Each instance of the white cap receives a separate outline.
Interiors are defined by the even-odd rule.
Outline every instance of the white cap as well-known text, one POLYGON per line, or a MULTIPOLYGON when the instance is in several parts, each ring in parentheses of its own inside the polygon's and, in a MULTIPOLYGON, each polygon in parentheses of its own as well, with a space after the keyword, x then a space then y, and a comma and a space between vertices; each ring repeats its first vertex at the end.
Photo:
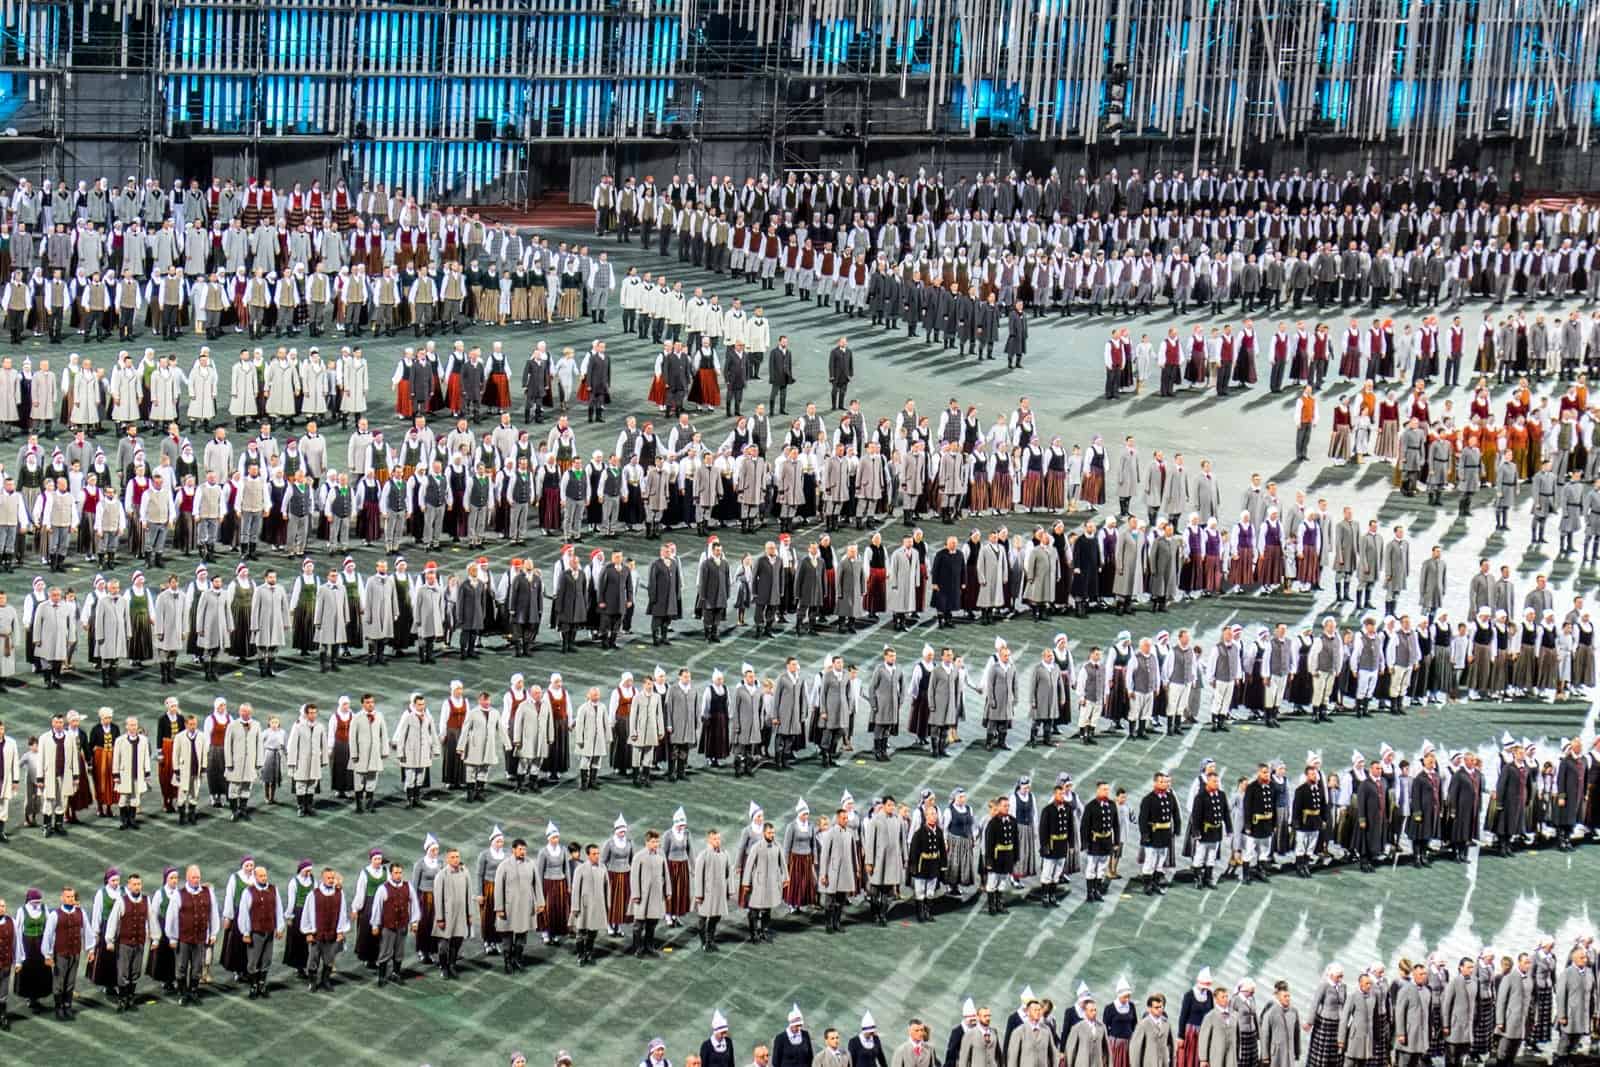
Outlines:
POLYGON ((715 1034, 720 1031, 726 1031, 728 1028, 728 1022, 719 1009, 715 1009, 711 1019, 711 1033, 715 1034))
POLYGON ((1082 1003, 1084 1000, 1093 999, 1092 992, 1085 982, 1080 981, 1079 985, 1076 992, 1075 1003, 1082 1003))
POLYGON ((439 846, 438 839, 431 832, 426 834, 423 844, 424 854, 439 846))
POLYGON ((687 826, 687 821, 686 814, 682 806, 679 806, 672 815, 672 826, 687 826))
POLYGON ((496 824, 492 829, 490 835, 490 839, 491 845, 496 838, 504 838, 504 831, 496 824))
POLYGON ((877 1027, 870 1010, 863 1012, 860 1024, 860 1031, 863 1033, 869 1033, 876 1032, 877 1027))
POLYGON ((1115 995, 1119 998, 1125 994, 1131 995, 1133 991, 1125 975, 1119 975, 1115 988, 1115 995))
POLYGON ((787 1018, 789 1024, 803 1022, 803 1015, 797 1003, 793 1003, 787 1018))
POLYGON ((749 802, 747 818, 753 820, 759 814, 763 814, 763 808, 753 800, 749 802))
POLYGON ((628 825, 623 814, 619 812, 613 824, 613 830, 622 829, 626 829, 628 825))
POLYGON ((809 809, 804 798, 802 797, 797 800, 795 810, 796 814, 809 814, 809 809))
POLYGON ((1029 1002, 1038 999, 1029 985, 1026 984, 1020 995, 1021 1003, 1025 1005, 1029 1002))
POLYGON ((547 825, 545 833, 546 838, 548 839, 559 835, 559 830, 556 824, 552 821, 547 821, 547 825))
POLYGON ((1206 965, 1199 973, 1195 981, 1195 986, 1203 988, 1208 988, 1212 985, 1213 979, 1212 973, 1210 968, 1206 965))
POLYGON ((972 998, 968 997, 962 1002, 962 1018, 975 1018, 977 1014, 977 1010, 974 1002, 972 998))

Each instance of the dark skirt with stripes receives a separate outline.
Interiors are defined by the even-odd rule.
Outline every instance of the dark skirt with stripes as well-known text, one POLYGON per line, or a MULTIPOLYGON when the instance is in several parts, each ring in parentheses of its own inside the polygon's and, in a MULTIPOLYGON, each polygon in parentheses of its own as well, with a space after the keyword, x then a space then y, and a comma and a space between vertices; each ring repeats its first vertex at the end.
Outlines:
POLYGON ((1474 1006, 1472 1046, 1474 1056, 1481 1058, 1488 1055, 1493 1045, 1495 1028, 1495 1001, 1493 997, 1478 997, 1474 1006))
POLYGON ((1536 1042, 1546 1042, 1551 1040, 1553 1012, 1553 988, 1535 988, 1533 992, 1534 996, 1534 1008, 1529 1039, 1536 1042))
MULTIPOLYGON (((685 860, 667 860, 667 879, 665 901, 665 911, 668 916, 676 918, 688 914, 692 909, 691 877, 689 863, 685 860)), ((791 879, 795 870, 791 865, 791 879)))
POLYGON ((608 871, 607 876, 611 891, 608 898, 607 909, 607 922, 610 926, 619 927, 628 921, 628 907, 631 892, 629 872, 620 872, 608 871))
POLYGON ((1316 1017, 1313 1021, 1305 1067, 1342 1067, 1342 1057, 1338 1043, 1339 1020, 1316 1017))

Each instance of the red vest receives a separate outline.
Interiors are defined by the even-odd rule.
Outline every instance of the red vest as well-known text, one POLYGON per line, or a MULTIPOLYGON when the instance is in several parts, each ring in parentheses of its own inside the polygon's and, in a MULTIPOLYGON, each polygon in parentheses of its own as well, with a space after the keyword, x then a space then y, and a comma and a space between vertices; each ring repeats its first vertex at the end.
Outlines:
POLYGON ((407 929, 410 921, 411 891, 409 884, 403 883, 397 886, 391 882, 385 882, 385 898, 380 923, 383 929, 394 931, 407 929))
POLYGON ((213 715, 210 719, 211 723, 210 736, 210 745, 213 747, 220 747, 224 745, 225 741, 225 735, 228 724, 225 722, 219 725, 213 715))
POLYGON ((213 908, 210 886, 203 886, 198 892, 192 893, 182 887, 177 894, 179 906, 178 939, 180 944, 203 945, 208 938, 213 908))
POLYGON ((1166 366, 1175 367, 1180 364, 1181 346, 1177 338, 1168 338, 1165 342, 1165 350, 1164 361, 1166 366))
POLYGON ((142 897, 137 902, 124 895, 123 902, 123 910, 118 931, 118 945, 135 947, 145 943, 148 920, 148 898, 142 897))
POLYGON ((54 953, 55 957, 76 957, 81 955, 83 946, 84 920, 81 908, 76 908, 69 912, 62 908, 55 909, 56 919, 54 953))
MULTIPOLYGON (((467 703, 463 700, 459 704, 454 701, 447 701, 447 707, 448 711, 446 723, 446 731, 459 731, 463 728, 465 715, 467 711, 467 703)), ((515 706, 513 712, 513 722, 515 713, 515 706)))
POLYGON ((342 719, 335 713, 334 722, 334 741, 341 743, 348 743, 351 723, 354 719, 342 719))
POLYGON ((15 923, 11 916, 0 916, 0 971, 7 972, 12 968, 15 956, 15 944, 16 930, 15 923))
POLYGON ((254 935, 275 933, 277 921, 277 905, 276 894, 270 885, 264 888, 252 884, 247 890, 250 928, 254 935))
POLYGON ((314 924, 316 940, 324 943, 336 940, 341 916, 341 893, 322 893, 320 887, 311 894, 314 905, 314 924))

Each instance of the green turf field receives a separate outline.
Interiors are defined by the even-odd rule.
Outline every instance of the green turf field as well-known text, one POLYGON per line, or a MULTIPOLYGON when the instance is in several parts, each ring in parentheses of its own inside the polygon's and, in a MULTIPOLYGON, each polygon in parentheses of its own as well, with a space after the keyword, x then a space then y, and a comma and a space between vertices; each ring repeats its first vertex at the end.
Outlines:
MULTIPOLYGON (((700 1044, 713 1007, 729 1016, 740 1055, 779 1032, 791 1002, 800 1004, 816 1037, 830 1024, 852 1033, 863 1008, 872 1010, 892 1047, 913 1012, 931 1023, 940 1049, 965 995, 1007 1012, 1024 984, 1064 1005, 1081 980, 1108 996, 1118 976, 1176 998, 1205 964, 1223 981, 1290 979, 1303 1012, 1323 963, 1339 958, 1348 971, 1441 947, 1450 958, 1489 944, 1502 952, 1530 949, 1538 931, 1567 939, 1592 925, 1593 850, 1363 875, 1339 873, 1200 894, 1184 886, 1158 901, 1138 895, 1084 905, 1080 879, 1061 910, 1016 907, 1001 921, 973 909, 940 911, 937 925, 856 926, 833 939, 780 917, 776 942, 702 957, 690 931, 667 931, 672 952, 650 963, 621 956, 617 941, 592 970, 535 946, 531 971, 511 979, 469 945, 467 981, 450 987, 429 975, 379 991, 364 974, 332 996, 311 997, 281 975, 270 1002, 253 1002, 222 984, 195 1009, 152 1001, 127 1020, 90 989, 75 1025, 21 1018, 1 1047, 83 1063, 115 1046, 138 1056, 177 1047, 202 1064, 249 1057, 262 1064, 320 1064, 383 1056, 404 1063, 491 1064, 522 1048, 537 1065, 565 1046, 583 1063, 620 1067, 638 1062, 651 1035, 666 1038, 674 1063, 700 1044)), ((811 764, 734 783, 727 771, 640 793, 608 777, 601 792, 579 795, 571 784, 534 798, 495 791, 483 807, 437 800, 418 812, 391 800, 372 818, 326 808, 314 823, 295 818, 292 804, 264 811, 244 828, 212 816, 191 829, 160 815, 129 835, 105 819, 48 841, 13 815, 11 844, 0 848, 0 891, 15 912, 25 887, 76 884, 86 899, 108 863, 154 877, 163 865, 196 862, 219 884, 245 851, 270 865, 280 886, 301 856, 354 875, 374 844, 410 865, 429 831, 473 861, 494 822, 536 841, 553 818, 568 840, 601 840, 620 810, 638 831, 665 825, 680 802, 693 832, 738 828, 753 798, 782 826, 799 795, 823 813, 848 789, 858 798, 966 786, 976 806, 1030 772, 1044 797, 1058 770, 1070 771, 1086 794, 1101 777, 1141 796, 1155 768, 1171 767, 1183 791, 1205 755, 1219 759, 1228 780, 1275 756, 1297 769, 1309 748, 1342 772, 1354 747, 1373 755, 1382 741, 1409 755, 1427 738, 1441 748, 1481 745, 1504 731, 1552 740, 1594 727, 1587 703, 1450 706, 1315 727, 1291 719, 1279 732, 1239 727, 1227 734, 993 753, 963 743, 945 763, 906 753, 887 766, 858 761, 825 772, 811 764)), ((980 404, 985 424, 1030 394, 1042 432, 1081 444, 1102 433, 1113 455, 1123 434, 1135 433, 1146 458, 1154 446, 1215 462, 1226 511, 1237 508, 1251 471, 1279 481, 1286 504, 1296 488, 1412 528, 1415 562, 1438 542, 1450 556, 1450 609, 1461 618, 1468 577, 1481 553, 1512 563, 1523 587, 1547 570, 1559 596, 1589 591, 1593 575, 1526 551, 1526 504, 1510 535, 1493 535, 1487 507, 1467 521, 1389 493, 1388 469, 1293 463, 1292 398, 1257 390, 1219 402, 1211 396, 1101 400, 1103 323, 1079 318, 1034 325, 1026 368, 1008 374, 1002 360, 981 365, 787 298, 686 268, 669 261, 668 277, 765 306, 775 336, 788 332, 798 353, 789 411, 826 396, 826 350, 843 333, 856 349, 856 393, 870 419, 912 398, 931 416, 952 396, 980 404)), ((216 695, 291 720, 298 703, 374 691, 390 718, 411 689, 439 699, 452 678, 499 693, 514 670, 537 680, 559 668, 571 690, 613 685, 619 672, 688 665, 702 682, 714 666, 733 672, 743 660, 770 674, 793 652, 809 670, 834 650, 866 663, 891 639, 908 665, 923 642, 947 638, 976 667, 1002 632, 1026 670, 1059 625, 1024 621, 891 636, 887 626, 852 637, 737 638, 712 647, 686 635, 658 650, 641 634, 616 653, 555 654, 551 637, 523 661, 492 653, 466 666, 451 656, 428 668, 409 660, 327 676, 299 660, 270 682, 248 668, 211 685, 187 669, 176 691, 185 709, 202 715, 216 695)), ((610 447, 625 414, 656 415, 645 399, 655 347, 620 335, 620 310, 608 325, 470 332, 470 342, 506 339, 515 376, 535 338, 582 351, 597 333, 612 343, 615 404, 600 435, 576 418, 580 447, 610 447)), ((1226 597, 1126 619, 1102 615, 1062 626, 1080 647, 1192 625, 1208 643, 1222 621, 1303 623, 1327 605, 1300 597, 1226 597)), ((109 704, 153 721, 166 694, 152 670, 126 678, 109 702, 92 674, 69 677, 65 691, 10 690, 2 705, 11 737, 41 732, 51 712, 109 704)), ((395 428, 388 376, 407 339, 367 343, 375 427, 395 428)), ((19 603, 36 569, 31 565, 0 581, 19 603)), ((66 350, 31 341, 23 352, 62 366, 66 350)), ((664 261, 625 247, 613 258, 655 271, 664 261)), ((732 557, 757 548, 760 537, 722 533, 732 557)), ((709 441, 726 433, 721 413, 696 419, 709 441)), ((698 537, 679 531, 691 583, 698 537)), ((94 569, 78 560, 66 581, 84 590, 94 569)), ((440 567, 458 570, 475 552, 445 550, 440 567)), ((537 541, 535 554, 549 574, 557 542, 537 541)), ((1169 322, 1164 313, 1134 326, 1159 338, 1169 322)), ((1332 387, 1312 456, 1325 452, 1332 387)), ((646 561, 656 546, 624 537, 626 549, 646 561)), ((227 337, 213 347, 225 367, 237 353, 227 337)), ((195 560, 173 557, 168 567, 187 579, 195 560)), ((746 410, 765 397, 763 380, 746 392, 746 410)), ((186 367, 198 345, 187 339, 177 350, 186 367)), ((354 552, 365 575, 378 554, 354 552)), ((342 456, 343 436, 333 433, 329 455, 342 456)), ((491 548, 498 569, 514 551, 491 548)), ((288 580, 298 561, 276 560, 288 580)), ((415 574, 426 556, 406 554, 415 574)), ((1480 314, 1463 316, 1473 337, 1480 314)))

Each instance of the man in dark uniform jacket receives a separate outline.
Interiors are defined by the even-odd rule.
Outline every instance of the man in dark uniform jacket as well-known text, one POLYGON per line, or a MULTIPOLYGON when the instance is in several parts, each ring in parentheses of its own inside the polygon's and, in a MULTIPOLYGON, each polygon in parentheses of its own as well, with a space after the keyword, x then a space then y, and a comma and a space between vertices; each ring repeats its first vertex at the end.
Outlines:
POLYGON ((787 414, 786 403, 787 386, 794 383, 792 355, 787 336, 779 336, 778 344, 768 355, 769 398, 768 409, 778 414, 787 414))
POLYGON ((1018 299, 1008 316, 1008 334, 1005 346, 1009 367, 1022 367, 1027 348, 1027 331, 1028 325, 1022 301, 1018 299))
POLYGON ((1311 878, 1312 851, 1318 847, 1327 824, 1325 794, 1318 767, 1313 764, 1307 764, 1304 780, 1297 786, 1293 796, 1291 823, 1295 838, 1295 870, 1301 878, 1311 878))
POLYGON ((847 405, 847 391, 853 376, 853 354, 846 337, 840 337, 837 344, 830 352, 828 359, 828 374, 830 385, 830 411, 844 409, 847 405))
POLYGON ((728 417, 735 417, 741 414, 742 397, 748 376, 749 358, 741 345, 725 349, 723 361, 723 370, 725 397, 725 412, 728 417))
POLYGON ((1018 843, 1018 830, 1016 820, 1010 811, 1010 799, 1007 794, 998 798, 996 814, 990 818, 984 829, 983 850, 987 872, 985 884, 988 914, 1002 914, 1008 911, 1002 896, 1002 887, 1014 869, 1018 843))
POLYGON ((1083 846, 1087 855, 1086 870, 1087 900, 1103 902, 1110 883, 1108 867, 1112 857, 1120 852, 1122 845, 1122 822, 1117 806, 1110 796, 1109 784, 1102 781, 1096 784, 1096 796, 1085 805, 1080 827, 1083 846))
POLYGON ((1145 895, 1164 895, 1167 889, 1161 869, 1175 866, 1175 850, 1182 823, 1181 809, 1171 788, 1170 777, 1165 771, 1156 771, 1154 778, 1154 788, 1141 801, 1138 819, 1145 895))
POLYGON ((651 563, 647 580, 647 613, 651 619, 652 645, 670 644, 669 635, 672 621, 682 617, 682 592, 680 568, 676 559, 675 545, 668 543, 660 548, 658 559, 651 563))
POLYGON ((1387 835, 1387 819, 1383 780, 1379 775, 1367 771, 1362 760, 1352 772, 1357 784, 1353 801, 1356 824, 1353 830, 1353 850, 1360 859, 1359 868, 1362 873, 1371 873, 1384 853, 1387 835))
POLYGON ((1078 848, 1078 828, 1073 807, 1066 802, 1065 783, 1058 782, 1054 787, 1051 802, 1040 809, 1037 837, 1041 860, 1041 879, 1042 907, 1053 908, 1058 906, 1060 886, 1070 872, 1067 866, 1072 854, 1078 848))

